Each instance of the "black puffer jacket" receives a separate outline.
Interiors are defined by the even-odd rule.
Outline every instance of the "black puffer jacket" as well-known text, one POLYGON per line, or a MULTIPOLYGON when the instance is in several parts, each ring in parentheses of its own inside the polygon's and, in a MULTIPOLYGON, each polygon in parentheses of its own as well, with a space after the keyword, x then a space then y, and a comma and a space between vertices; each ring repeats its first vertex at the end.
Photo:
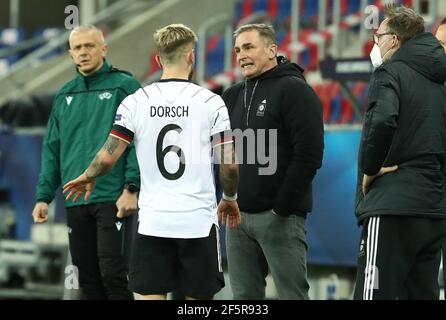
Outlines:
POLYGON ((406 42, 394 55, 390 61, 376 70, 371 80, 368 105, 365 117, 359 156, 359 170, 356 205, 356 215, 360 224, 367 217, 379 215, 397 215, 446 218, 446 196, 445 192, 446 176, 446 89, 443 84, 446 80, 446 56, 439 42, 429 33, 425 33, 406 42), (373 182, 367 195, 363 196, 361 189, 363 174, 374 175, 383 167, 394 165, 400 166, 397 171, 378 178, 373 182))
POLYGON ((235 85, 224 93, 223 98, 228 108, 231 121, 231 128, 245 130, 249 128, 253 129, 257 142, 243 143, 243 151, 237 153, 240 161, 243 156, 243 162, 239 167, 238 203, 241 210, 250 213, 256 213, 272 209, 278 214, 285 216, 292 214, 304 216, 312 209, 312 182, 317 170, 321 166, 323 151, 323 130, 322 109, 320 101, 312 89, 306 82, 299 66, 279 56, 277 66, 257 77, 235 85), (269 166, 261 157, 265 150, 272 152, 271 156, 277 152, 277 170, 272 174, 261 174, 262 170, 269 166), (277 143, 268 139, 271 128, 277 130, 277 143), (259 129, 268 130, 263 139, 259 137, 259 129), (256 153, 259 149, 259 142, 264 148, 260 153, 256 153))

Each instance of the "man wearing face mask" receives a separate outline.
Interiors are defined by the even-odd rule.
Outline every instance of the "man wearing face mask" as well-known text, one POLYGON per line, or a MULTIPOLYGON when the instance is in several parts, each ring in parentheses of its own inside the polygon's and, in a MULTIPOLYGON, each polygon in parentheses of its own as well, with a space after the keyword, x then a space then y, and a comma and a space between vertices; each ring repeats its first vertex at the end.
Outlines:
POLYGON ((436 32, 435 36, 443 47, 446 53, 446 18, 444 18, 440 23, 440 24, 436 32))
POLYGON ((387 6, 384 19, 374 37, 375 45, 371 53, 371 59, 375 69, 370 83, 369 100, 365 116, 359 156, 359 172, 356 205, 356 216, 363 229, 359 249, 355 299, 439 299, 439 291, 437 279, 440 258, 441 241, 446 231, 446 199, 445 195, 446 177, 446 128, 444 124, 446 117, 446 88, 442 85, 446 80, 446 56, 439 42, 429 33, 424 33, 424 20, 410 8, 387 6))
MULTIPOLYGON (((440 24, 436 32, 435 36, 443 47, 446 54, 446 18, 444 18, 440 23, 440 24)), ((446 239, 444 239, 443 242, 442 246, 443 266, 443 287, 446 288, 446 239)))

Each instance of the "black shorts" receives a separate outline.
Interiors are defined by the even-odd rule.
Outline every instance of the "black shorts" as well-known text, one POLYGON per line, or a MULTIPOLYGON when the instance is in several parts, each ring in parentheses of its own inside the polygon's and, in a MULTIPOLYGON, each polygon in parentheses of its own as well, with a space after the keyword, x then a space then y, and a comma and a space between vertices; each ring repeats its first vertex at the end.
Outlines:
POLYGON ((212 298, 224 285, 224 279, 221 265, 220 246, 217 228, 213 224, 208 237, 191 239, 166 238, 142 235, 138 233, 134 241, 129 276, 129 290, 143 295, 158 294, 164 294, 175 291, 192 298, 212 298))

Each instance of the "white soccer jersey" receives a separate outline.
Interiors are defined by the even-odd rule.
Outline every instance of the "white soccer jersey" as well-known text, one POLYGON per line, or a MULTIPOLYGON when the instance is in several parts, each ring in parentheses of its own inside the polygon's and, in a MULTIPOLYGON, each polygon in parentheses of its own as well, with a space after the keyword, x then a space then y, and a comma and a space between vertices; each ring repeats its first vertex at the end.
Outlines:
MULTIPOLYGON (((129 143, 134 140, 141 178, 141 187, 139 199, 139 234, 171 238, 199 238, 208 236, 213 223, 218 225, 216 207, 215 187, 213 178, 211 137, 223 136, 223 132, 231 130, 227 109, 221 97, 204 88, 184 80, 168 79, 154 83, 125 98, 118 109, 111 134, 129 143)), ((213 139, 214 143, 223 143, 233 141, 225 135, 226 139, 213 139)))

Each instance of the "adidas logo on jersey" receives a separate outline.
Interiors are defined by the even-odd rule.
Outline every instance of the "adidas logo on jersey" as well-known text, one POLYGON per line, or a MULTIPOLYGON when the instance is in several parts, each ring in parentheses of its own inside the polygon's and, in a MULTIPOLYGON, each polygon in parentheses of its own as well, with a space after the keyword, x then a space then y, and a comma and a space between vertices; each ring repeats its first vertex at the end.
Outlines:
POLYGON ((365 243, 364 239, 361 239, 359 251, 359 256, 361 256, 365 254, 365 243))
POLYGON ((112 94, 108 92, 104 92, 102 93, 98 96, 100 100, 104 100, 105 99, 109 100, 112 96, 112 94))

